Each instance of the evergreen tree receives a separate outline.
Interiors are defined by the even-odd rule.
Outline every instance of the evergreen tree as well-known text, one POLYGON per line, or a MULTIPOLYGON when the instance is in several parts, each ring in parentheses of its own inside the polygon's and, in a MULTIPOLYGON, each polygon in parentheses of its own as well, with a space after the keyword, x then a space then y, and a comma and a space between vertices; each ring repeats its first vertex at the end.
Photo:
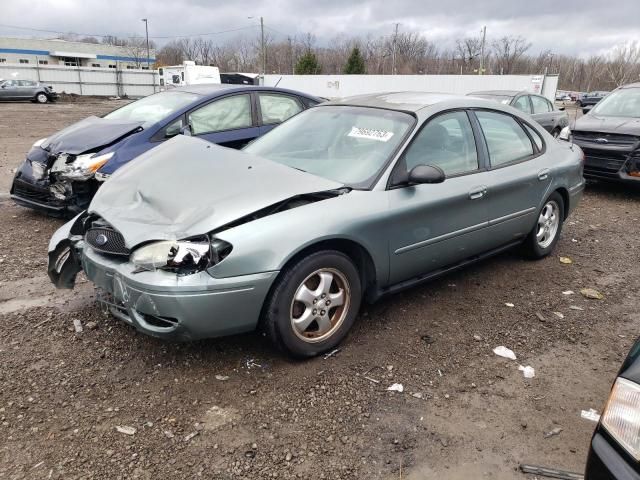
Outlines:
POLYGON ((351 53, 344 68, 344 74, 365 74, 365 64, 364 59, 358 47, 357 46, 353 48, 351 53))
POLYGON ((320 66, 317 58, 315 54, 309 50, 305 54, 301 56, 297 63, 295 67, 295 74, 302 75, 316 74, 320 73, 320 66))

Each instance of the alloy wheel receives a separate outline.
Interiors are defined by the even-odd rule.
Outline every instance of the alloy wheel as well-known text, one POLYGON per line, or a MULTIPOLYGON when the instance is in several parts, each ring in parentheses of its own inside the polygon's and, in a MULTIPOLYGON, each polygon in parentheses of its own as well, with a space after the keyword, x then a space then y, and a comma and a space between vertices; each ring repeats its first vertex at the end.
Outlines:
POLYGON ((320 342, 330 337, 339 329, 347 315, 350 306, 351 288, 345 275, 337 269, 329 268, 324 268, 315 271, 306 277, 297 289, 291 304, 290 313, 291 326, 296 336, 306 342, 311 343, 320 342))
POLYGON ((536 240, 540 248, 545 249, 549 247, 553 242, 557 234, 560 221, 560 212, 558 204, 553 200, 549 200, 543 207, 538 218, 536 234, 536 240))

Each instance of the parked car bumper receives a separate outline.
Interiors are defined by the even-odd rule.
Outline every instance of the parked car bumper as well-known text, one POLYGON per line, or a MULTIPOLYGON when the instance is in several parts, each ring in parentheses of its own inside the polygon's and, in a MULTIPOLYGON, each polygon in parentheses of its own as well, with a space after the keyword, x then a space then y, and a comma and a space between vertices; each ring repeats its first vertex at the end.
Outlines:
POLYGON ((55 101, 59 99, 59 94, 55 92, 51 91, 50 91, 46 93, 49 100, 51 101, 55 101))
POLYGON ((607 433, 599 429, 595 434, 592 439, 585 472, 585 480, 640 480, 639 468, 637 462, 632 462, 624 455, 620 453, 607 433))
POLYGON ((611 150, 598 150, 585 146, 581 146, 585 154, 584 177, 590 179, 594 179, 640 185, 640 151, 626 152, 618 152, 611 150))
POLYGON ((87 245, 82 245, 81 266, 88 278, 99 288, 98 300, 110 313, 144 333, 156 337, 180 340, 191 340, 229 335, 254 330, 257 325, 264 300, 278 272, 266 272, 231 278, 214 278, 205 271, 190 275, 181 276, 161 270, 137 272, 134 265, 127 260, 100 254, 87 245))
POLYGON ((49 177, 45 172, 45 167, 42 163, 36 162, 27 158, 17 170, 10 191, 11 197, 17 204, 49 214, 64 216, 72 216, 84 210, 88 206, 94 190, 98 187, 89 182, 77 182, 73 184, 59 185, 60 189, 54 187, 49 177))

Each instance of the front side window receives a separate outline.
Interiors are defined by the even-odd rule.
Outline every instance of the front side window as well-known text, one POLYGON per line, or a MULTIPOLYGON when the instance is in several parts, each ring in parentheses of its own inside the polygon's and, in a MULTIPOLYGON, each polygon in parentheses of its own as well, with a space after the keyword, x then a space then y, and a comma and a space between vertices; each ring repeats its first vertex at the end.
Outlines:
POLYGON ((220 99, 212 102, 190 113, 188 117, 188 122, 194 135, 243 128, 247 128, 252 126, 252 120, 250 96, 247 94, 241 94, 220 99))
POLYGON ((294 168, 356 188, 369 188, 382 170, 388 163, 415 122, 414 117, 406 113, 382 109, 362 107, 330 105, 313 108, 302 112, 245 147, 245 151, 294 168))
POLYGON ((265 94, 261 93, 258 95, 263 125, 266 124, 280 123, 300 112, 302 108, 299 102, 292 97, 275 94, 265 94))
POLYGON ((533 107, 533 114, 543 113, 547 113, 550 111, 550 107, 549 103, 546 99, 539 96, 530 96, 533 107))
POLYGON ((485 111, 477 111, 476 115, 483 131, 488 148, 491 165, 494 167, 521 160, 533 155, 534 152, 532 143, 528 136, 517 121, 509 115, 495 112, 485 111))
POLYGON ((175 91, 153 94, 128 104, 104 116, 104 118, 109 119, 139 121, 155 123, 167 117, 197 100, 201 96, 194 93, 175 91))
POLYGON ((592 108, 590 114, 602 116, 610 116, 640 118, 640 88, 626 88, 613 92, 604 98, 592 108))
POLYGON ((531 109, 528 98, 525 94, 522 96, 518 97, 513 106, 517 109, 525 113, 530 114, 531 114, 531 109))
POLYGON ((433 119, 418 133, 405 153, 404 158, 407 172, 418 165, 427 165, 440 167, 448 177, 478 169, 478 160, 473 132, 466 112, 458 111, 440 115, 433 119))

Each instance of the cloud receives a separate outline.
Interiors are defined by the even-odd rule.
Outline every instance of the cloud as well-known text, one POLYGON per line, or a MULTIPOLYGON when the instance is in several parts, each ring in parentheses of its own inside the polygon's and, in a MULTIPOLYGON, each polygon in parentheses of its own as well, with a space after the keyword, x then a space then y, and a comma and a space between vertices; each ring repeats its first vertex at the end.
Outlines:
MULTIPOLYGON (((534 53, 548 49, 556 53, 587 55, 608 51, 616 45, 639 38, 640 0, 617 0, 611 8, 599 0, 538 0, 532 3, 521 0, 485 0, 472 2, 468 0, 357 0, 349 2, 342 0, 245 0, 241 2, 212 2, 208 0, 108 0, 30 0, 29 16, 24 16, 24 2, 20 0, 3 0, 1 24, 60 31, 123 36, 144 35, 144 25, 139 19, 148 18, 151 37, 162 37, 217 32, 249 27, 244 30, 212 36, 223 42, 240 35, 255 37, 258 33, 258 17, 263 16, 269 33, 277 38, 313 33, 321 45, 336 36, 392 35, 394 22, 399 22, 401 31, 419 32, 443 48, 452 47, 456 38, 479 35, 480 29, 486 24, 489 42, 504 35, 522 35, 532 42, 534 53)), ((46 36, 44 34, 0 26, 0 35, 15 36, 46 36)), ((157 38, 161 45, 167 39, 157 38)))

